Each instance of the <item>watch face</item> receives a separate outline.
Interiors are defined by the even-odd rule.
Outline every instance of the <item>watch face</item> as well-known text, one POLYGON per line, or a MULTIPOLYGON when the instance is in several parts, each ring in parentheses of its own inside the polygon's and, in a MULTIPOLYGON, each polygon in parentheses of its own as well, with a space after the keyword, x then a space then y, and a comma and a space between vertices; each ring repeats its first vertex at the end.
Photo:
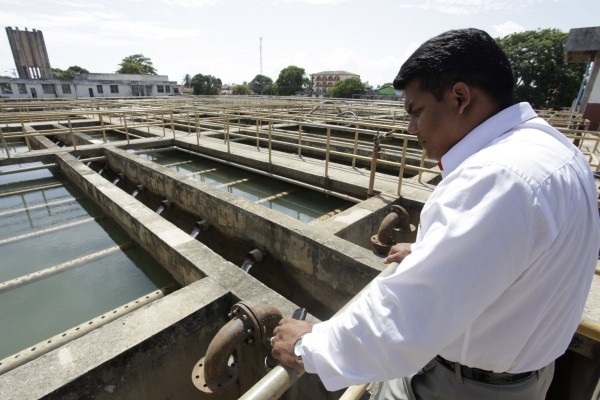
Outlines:
POLYGON ((295 342, 293 351, 294 353, 294 355, 297 361, 301 361, 302 359, 302 347, 301 349, 302 341, 302 337, 295 342))

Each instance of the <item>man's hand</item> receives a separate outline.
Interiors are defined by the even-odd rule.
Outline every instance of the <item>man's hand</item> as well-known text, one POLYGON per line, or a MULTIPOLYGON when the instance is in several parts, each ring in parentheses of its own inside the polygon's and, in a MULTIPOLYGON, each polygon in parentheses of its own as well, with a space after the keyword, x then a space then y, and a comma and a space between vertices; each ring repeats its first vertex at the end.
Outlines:
POLYGON ((394 262, 400 263, 403 259, 411 253, 411 243, 398 243, 391 247, 388 255, 383 262, 387 264, 394 262))
POLYGON ((296 341, 304 334, 312 331, 312 325, 306 321, 287 318, 280 320, 279 325, 274 329, 272 342, 272 356, 286 366, 299 370, 304 368, 296 362, 293 351, 293 347, 296 341))

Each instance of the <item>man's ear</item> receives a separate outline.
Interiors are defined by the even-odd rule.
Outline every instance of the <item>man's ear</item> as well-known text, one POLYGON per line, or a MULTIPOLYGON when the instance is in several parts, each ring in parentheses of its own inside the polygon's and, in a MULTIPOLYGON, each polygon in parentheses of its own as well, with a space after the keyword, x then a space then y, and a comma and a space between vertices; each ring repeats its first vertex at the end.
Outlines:
POLYGON ((470 103, 472 99, 472 94, 470 88, 470 86, 463 82, 456 82, 452 88, 452 93, 456 102, 458 110, 458 114, 463 114, 465 110, 470 103))

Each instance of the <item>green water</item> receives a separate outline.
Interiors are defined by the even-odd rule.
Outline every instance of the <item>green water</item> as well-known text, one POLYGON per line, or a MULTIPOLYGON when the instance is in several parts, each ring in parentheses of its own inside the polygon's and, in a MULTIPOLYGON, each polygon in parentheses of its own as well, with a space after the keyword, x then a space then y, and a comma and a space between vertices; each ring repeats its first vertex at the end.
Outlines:
MULTIPOLYGON (((76 188, 59 175, 49 169, 0 176, 0 283, 119 245, 132 242, 122 230, 108 218, 76 188), (35 234, 52 228, 60 228, 56 231, 35 234)), ((0 359, 8 356, 140 297, 161 287, 174 283, 173 278, 142 250, 136 246, 87 261, 76 267, 25 285, 0 293, 0 359)))
MULTIPOLYGON (((6 142, 9 154, 11 156, 22 153, 28 152, 29 150, 24 140, 18 139, 19 140, 11 139, 7 139, 6 142)), ((6 156, 6 149, 1 150, 4 156, 6 156)))
POLYGON ((304 222, 310 222, 326 214, 351 207, 353 203, 290 183, 217 162, 176 150, 171 151, 142 153, 137 155, 143 158, 154 162, 186 175, 190 175, 200 181, 253 202, 257 202, 266 207, 304 222), (268 198, 280 194, 284 194, 276 199, 263 201, 268 198))

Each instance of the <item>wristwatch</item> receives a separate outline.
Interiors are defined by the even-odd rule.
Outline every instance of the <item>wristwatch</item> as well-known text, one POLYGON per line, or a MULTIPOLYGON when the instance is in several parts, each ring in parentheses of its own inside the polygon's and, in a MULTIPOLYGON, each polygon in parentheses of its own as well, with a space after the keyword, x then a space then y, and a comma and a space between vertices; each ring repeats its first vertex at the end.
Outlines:
POLYGON ((298 364, 303 366, 302 353, 302 335, 294 344, 293 349, 293 353, 295 360, 298 364))

